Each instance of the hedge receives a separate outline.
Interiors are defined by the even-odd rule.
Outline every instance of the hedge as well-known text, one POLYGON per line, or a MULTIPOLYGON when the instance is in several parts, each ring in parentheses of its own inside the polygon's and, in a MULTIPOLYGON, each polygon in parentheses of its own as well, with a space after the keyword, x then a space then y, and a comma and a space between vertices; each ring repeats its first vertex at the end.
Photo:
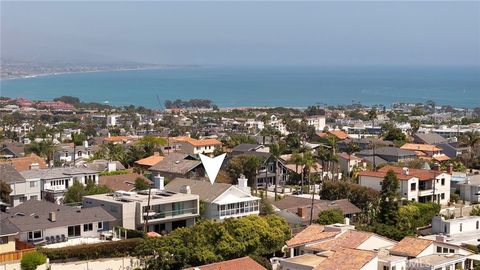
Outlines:
POLYGON ((25 254, 24 254, 21 260, 21 269, 24 270, 35 270, 38 266, 46 263, 46 259, 45 255, 38 252, 30 252, 25 254))
POLYGON ((45 248, 41 248, 38 250, 51 260, 65 260, 73 258, 77 258, 81 260, 104 258, 119 257, 127 256, 134 253, 133 252, 137 246, 142 240, 141 238, 132 238, 123 240, 82 245, 59 248, 49 249, 45 248))

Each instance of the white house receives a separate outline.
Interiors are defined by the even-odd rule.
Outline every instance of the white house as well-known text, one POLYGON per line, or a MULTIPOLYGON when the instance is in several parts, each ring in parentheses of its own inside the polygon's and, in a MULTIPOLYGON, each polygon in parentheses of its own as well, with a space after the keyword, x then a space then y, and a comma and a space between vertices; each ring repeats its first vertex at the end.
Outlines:
POLYGON ((480 239, 480 216, 470 216, 451 219, 446 220, 445 218, 438 216, 432 217, 432 232, 434 235, 424 237, 430 239, 440 236, 446 239, 447 242, 453 244, 458 245, 467 244, 474 245, 478 245, 477 239, 480 239))
POLYGON ((68 145, 64 145, 60 146, 58 150, 55 152, 54 156, 54 160, 59 162, 63 164, 64 163, 70 163, 74 161, 75 158, 76 163, 82 162, 83 160, 91 158, 93 155, 93 151, 91 147, 89 146, 88 141, 83 141, 83 145, 74 147, 74 146, 70 144, 68 145))
POLYGON ((468 201, 472 203, 480 203, 480 175, 468 175, 465 180, 461 181, 458 183, 458 187, 460 191, 460 196, 462 200, 468 201))
POLYGON ((70 186, 72 186, 75 181, 77 181, 85 185, 90 181, 95 184, 98 184, 98 171, 91 170, 84 168, 62 167, 53 167, 55 168, 37 169, 21 172, 21 174, 27 182, 34 182, 39 184, 41 195, 39 198, 56 203, 62 203, 64 195, 70 186))
MULTIPOLYGON (((313 126, 315 129, 315 131, 323 131, 326 125, 326 117, 323 115, 317 115, 313 116, 309 116, 305 118, 306 124, 309 126, 313 126)), ((296 118, 292 120, 294 120, 298 122, 300 122, 303 120, 300 118, 296 118)))
POLYGON ((397 176, 400 181, 400 186, 398 192, 401 198, 412 201, 425 202, 437 202, 443 205, 449 204, 450 196, 450 189, 451 175, 447 173, 433 170, 428 170, 405 168, 390 166, 386 166, 376 171, 365 171, 359 173, 359 184, 376 190, 381 191, 381 184, 388 171, 392 170, 397 176))
POLYGON ((21 173, 19 173, 12 165, 4 163, 6 164, 0 164, 0 168, 2 180, 9 184, 12 191, 10 194, 10 202, 6 202, 14 207, 30 199, 36 200, 40 199, 41 191, 41 184, 39 179, 35 178, 30 178, 26 179, 21 173))
POLYGON ((193 194, 199 195, 201 202, 205 204, 205 212, 201 215, 205 218, 219 220, 234 217, 240 217, 254 214, 255 215, 259 215, 259 206, 260 198, 251 195, 250 189, 247 185, 247 179, 243 178, 238 179, 239 183, 237 186, 233 185, 221 183, 214 183, 213 186, 210 182, 183 178, 177 178, 168 183, 165 187, 166 190, 174 192, 180 191, 183 187, 188 186, 193 194))
POLYGON ((180 146, 180 151, 185 154, 194 155, 202 154, 211 156, 217 148, 221 147, 222 143, 215 139, 208 139, 198 140, 193 138, 187 137, 176 137, 175 140, 180 146))

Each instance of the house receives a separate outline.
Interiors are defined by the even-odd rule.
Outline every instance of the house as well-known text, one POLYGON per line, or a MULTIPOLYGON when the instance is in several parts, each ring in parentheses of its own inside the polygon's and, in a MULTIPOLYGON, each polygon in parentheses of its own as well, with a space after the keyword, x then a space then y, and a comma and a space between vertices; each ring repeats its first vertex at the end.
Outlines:
POLYGON ((413 136, 413 142, 417 144, 420 144, 437 145, 442 143, 446 143, 448 140, 440 135, 436 133, 415 133, 413 136))
POLYGON ((194 179, 177 178, 169 182, 165 187, 166 191, 178 192, 186 186, 190 188, 192 194, 198 195, 202 203, 204 203, 205 211, 202 217, 210 219, 221 220, 228 218, 252 215, 259 215, 259 210, 260 198, 251 195, 250 189, 247 185, 247 179, 243 178, 238 179, 238 185, 233 185, 222 183, 214 183, 213 185, 208 181, 192 180, 194 179))
POLYGON ((89 146, 88 141, 85 141, 83 145, 79 146, 74 146, 73 144, 69 144, 61 145, 54 154, 54 161, 58 162, 62 164, 66 163, 69 164, 74 162, 74 161, 78 163, 83 161, 92 157, 94 153, 93 149, 89 146))
POLYGON ((193 138, 187 137, 178 137, 174 139, 180 144, 180 151, 183 153, 195 156, 199 154, 203 154, 205 155, 212 156, 216 149, 221 147, 222 143, 215 139, 208 139, 198 140, 193 138))
MULTIPOLYGON (((311 198, 295 196, 285 196, 283 199, 272 202, 277 215, 284 217, 291 226, 294 227, 308 225, 310 221, 310 217, 312 201, 311 198)), ((314 207, 313 211, 314 221, 318 215, 322 211, 333 209, 340 209, 346 218, 354 218, 357 214, 362 213, 360 209, 345 199, 332 201, 322 200, 316 200, 315 198, 313 206, 314 207)))
POLYGON ((373 148, 373 146, 378 147, 390 146, 394 146, 393 142, 380 139, 376 138, 346 138, 348 139, 342 140, 337 142, 338 149, 341 153, 342 152, 346 151, 348 144, 352 143, 357 145, 358 146, 360 150, 364 150, 373 148))
POLYGON ((326 119, 324 115, 316 115, 312 116, 309 116, 304 119, 300 118, 298 118, 292 119, 297 122, 301 122, 304 120, 307 125, 315 128, 315 131, 323 131, 326 125, 326 119))
POLYGON ((478 258, 473 256, 473 252, 466 249, 446 242, 442 239, 436 240, 431 240, 412 237, 405 237, 390 249, 388 254, 404 257, 408 259, 407 264, 407 269, 418 270, 428 269, 437 270, 466 269, 473 269, 473 261, 478 258))
POLYGON ((98 183, 99 185, 106 186, 114 191, 124 190, 122 191, 131 191, 135 189, 135 181, 139 178, 143 180, 150 185, 153 183, 153 182, 141 174, 135 173, 131 170, 124 174, 106 175, 100 175, 98 183))
POLYGON ((406 150, 414 151, 416 153, 419 158, 430 160, 436 160, 441 162, 444 161, 449 160, 450 158, 444 154, 443 155, 442 149, 438 147, 435 145, 425 144, 421 144, 407 143, 402 146, 399 148, 406 150))
POLYGON ((134 164, 137 167, 147 170, 151 167, 157 164, 164 159, 164 156, 161 156, 157 151, 154 155, 135 161, 134 164))
POLYGON ((66 239, 91 237, 98 238, 100 233, 110 229, 110 222, 114 222, 115 218, 100 207, 84 208, 81 209, 73 207, 55 204, 50 202, 34 200, 28 200, 22 204, 8 210, 6 219, 15 228, 18 233, 17 237, 20 241, 38 244, 66 241, 66 239))
POLYGON ((41 191, 41 184, 39 180, 35 179, 27 179, 10 164, 2 163, 4 164, 0 164, 0 170, 2 178, 1 180, 5 181, 10 187, 12 191, 10 194, 10 202, 3 202, 9 204, 14 207, 30 199, 36 200, 40 199, 41 191))
POLYGON ((178 153, 170 153, 162 160, 155 165, 148 169, 154 174, 159 174, 169 179, 173 179, 178 177, 191 178, 200 178, 205 177, 205 170, 201 161, 193 156, 188 154, 178 153))
POLYGON ((450 187, 451 175, 447 173, 434 170, 428 170, 396 167, 388 165, 376 171, 364 171, 359 173, 359 184, 376 190, 381 192, 381 184, 388 171, 392 170, 397 176, 400 181, 400 186, 398 192, 401 198, 408 200, 422 202, 438 202, 443 205, 448 204, 450 197, 450 187))
POLYGON ((462 200, 468 201, 472 203, 480 203, 480 175, 468 175, 465 180, 459 182, 457 185, 460 191, 460 196, 462 200))
POLYGON ((446 242, 460 246, 465 245, 471 245, 478 246, 478 239, 480 239, 480 216, 470 216, 462 217, 451 219, 446 219, 441 216, 436 216, 432 218, 432 234, 434 235, 424 237, 422 238, 437 240, 435 239, 445 240, 446 242))
POLYGON ((40 157, 33 153, 32 154, 22 157, 12 158, 4 161, 0 161, 0 164, 9 164, 13 166, 17 171, 25 171, 33 169, 43 169, 47 168, 47 165, 44 159, 40 157))
POLYGON ((234 270, 266 270, 266 268, 261 265, 254 260, 247 256, 248 257, 244 257, 225 261, 209 264, 200 266, 192 267, 184 269, 185 270, 225 270, 229 269, 234 270))
POLYGON ((112 225, 121 226, 128 229, 137 230, 143 230, 144 226, 148 226, 147 231, 153 231, 159 233, 169 232, 177 228, 182 227, 190 226, 194 224, 196 218, 200 215, 199 200, 199 196, 191 193, 189 187, 185 187, 179 193, 164 190, 161 186, 157 186, 149 191, 128 192, 124 191, 117 191, 112 194, 102 194, 98 195, 84 196, 83 201, 83 207, 86 209, 99 206, 116 218, 116 221, 112 225))
POLYGON ((1 215, 0 218, 0 254, 12 252, 16 252, 16 237, 19 233, 14 225, 10 223, 6 217, 6 215, 1 215))
POLYGON ((289 269, 294 270, 313 269, 363 269, 367 269, 376 270, 378 266, 378 256, 377 252, 382 249, 386 249, 395 245, 396 241, 368 232, 357 231, 353 226, 346 224, 337 224, 324 226, 313 223, 287 241, 284 250, 286 254, 285 258, 279 259, 272 259, 272 266, 276 269, 289 269))
POLYGON ((331 131, 316 133, 316 139, 323 139, 328 137, 329 136, 333 136, 338 140, 345 140, 349 138, 349 134, 342 130, 329 130, 331 131))
POLYGON ((14 141, 12 140, 2 140, 0 143, 0 158, 14 158, 23 157, 25 154, 25 146, 23 143, 14 141))
POLYGON ((337 154, 338 158, 338 162, 340 166, 340 169, 343 175, 348 175, 352 172, 354 168, 361 168, 366 167, 365 161, 363 159, 356 156, 352 154, 351 155, 342 152, 337 154))
POLYGON ((97 171, 101 173, 104 172, 109 173, 107 172, 121 171, 126 169, 121 162, 117 161, 112 161, 101 159, 96 159, 91 162, 87 162, 82 164, 77 165, 77 167, 84 168, 89 169, 87 170, 97 171))
POLYGON ((55 168, 41 169, 35 169, 21 172, 21 174, 31 187, 35 182, 35 190, 39 189, 41 192, 41 199, 57 203, 62 203, 63 198, 69 187, 72 186, 75 181, 77 181, 85 185, 91 180, 94 184, 98 184, 98 171, 95 171, 84 168, 66 167, 53 167, 55 168))
POLYGON ((395 147, 381 147, 372 149, 363 150, 355 154, 358 157, 364 158, 367 157, 378 157, 388 162, 398 162, 405 161, 411 159, 415 159, 418 155, 413 151, 407 150, 395 147))
POLYGON ((451 158, 461 157, 464 155, 469 153, 469 147, 465 146, 463 146, 458 142, 448 142, 444 143, 440 143, 436 145, 441 148, 444 154, 451 158))

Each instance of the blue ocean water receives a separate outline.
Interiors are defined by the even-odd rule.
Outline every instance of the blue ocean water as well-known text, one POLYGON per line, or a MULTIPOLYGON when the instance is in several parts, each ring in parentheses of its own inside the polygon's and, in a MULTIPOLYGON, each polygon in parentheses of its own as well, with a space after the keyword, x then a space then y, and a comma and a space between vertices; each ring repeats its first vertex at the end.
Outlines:
POLYGON ((25 97, 31 99, 50 99, 64 95, 78 96, 82 101, 108 102, 114 105, 141 105, 151 108, 160 108, 164 100, 200 98, 211 99, 220 107, 257 106, 278 106, 301 107, 317 104, 333 105, 360 102, 367 105, 382 104, 389 106, 394 102, 422 102, 433 99, 437 104, 447 104, 457 107, 480 107, 480 67, 464 67, 436 68, 430 67, 401 68, 363 67, 334 68, 316 67, 202 67, 191 68, 104 72, 79 73, 0 81, 0 95, 10 97, 25 97))

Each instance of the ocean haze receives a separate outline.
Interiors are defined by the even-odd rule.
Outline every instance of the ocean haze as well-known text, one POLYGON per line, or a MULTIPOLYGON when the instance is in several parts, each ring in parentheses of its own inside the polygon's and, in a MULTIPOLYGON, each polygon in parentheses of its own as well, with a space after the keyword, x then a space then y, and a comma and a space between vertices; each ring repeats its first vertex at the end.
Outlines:
POLYGON ((319 103, 328 105, 360 103, 367 105, 381 104, 389 106, 394 102, 424 102, 431 99, 439 104, 451 105, 458 107, 480 107, 480 68, 476 67, 449 68, 429 67, 340 67, 334 68, 314 67, 224 67, 204 68, 187 68, 129 71, 79 73, 0 81, 0 95, 10 97, 23 97, 34 99, 46 100, 65 95, 78 96, 82 101, 107 102, 113 105, 123 106, 132 104, 157 109, 161 108, 165 100, 201 98, 212 99, 219 107, 264 106, 304 107, 319 103))
POLYGON ((325 66, 380 65, 397 65, 414 66, 418 65, 449 66, 480 65, 480 2, 442 2, 424 1, 386 2, 195 2, 63 2, 59 1, 45 2, 1 1, 1 58, 5 58, 60 62, 91 61, 104 62, 127 61, 162 64, 237 65, 325 66))

